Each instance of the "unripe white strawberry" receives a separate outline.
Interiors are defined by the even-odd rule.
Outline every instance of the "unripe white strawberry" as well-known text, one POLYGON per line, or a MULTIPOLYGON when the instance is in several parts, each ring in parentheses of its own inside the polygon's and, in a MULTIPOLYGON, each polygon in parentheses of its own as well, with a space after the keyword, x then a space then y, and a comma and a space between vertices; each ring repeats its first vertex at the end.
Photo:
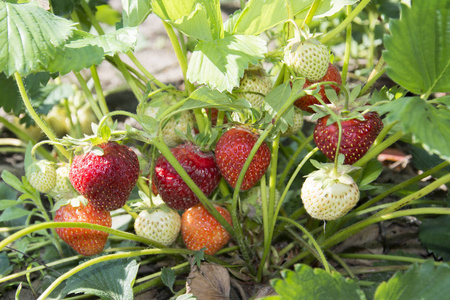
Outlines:
POLYGON ((39 160, 41 161, 36 161, 27 167, 26 176, 30 184, 36 189, 40 192, 45 193, 49 192, 56 184, 56 171, 54 165, 50 162, 46 160, 39 160))
POLYGON ((297 133, 302 129, 303 125, 303 114, 302 110, 295 107, 294 110, 294 115, 293 120, 294 122, 292 126, 289 126, 287 130, 280 135, 283 137, 288 137, 297 133))
POLYGON ((322 44, 314 38, 310 38, 302 41, 298 36, 289 41, 288 45, 284 48, 284 62, 294 70, 297 74, 302 76, 311 81, 317 81, 324 77, 327 72, 330 59, 330 55, 326 46, 322 44))
POLYGON ((257 109, 261 109, 264 101, 265 96, 272 90, 272 84, 271 80, 269 76, 263 68, 259 66, 252 66, 245 70, 244 75, 240 82, 239 90, 244 91, 241 93, 237 93, 237 96, 245 98, 249 102, 251 103, 253 107, 257 109))
POLYGON ((57 200, 61 200, 70 199, 76 196, 77 194, 75 190, 70 182, 69 175, 69 167, 67 164, 63 164, 56 169, 56 183, 54 187, 47 193, 51 196, 57 200))
POLYGON ((134 225, 135 231, 138 236, 144 237, 167 246, 171 245, 178 237, 181 227, 181 218, 177 211, 170 208, 165 205, 141 211, 135 221, 134 225))
POLYGON ((346 174, 356 168, 346 165, 340 165, 337 171, 334 170, 334 164, 323 164, 320 169, 309 174, 302 187, 301 192, 301 197, 305 208, 308 214, 315 219, 324 220, 335 220, 343 216, 353 208, 359 200, 360 194, 359 189, 351 176, 346 174))

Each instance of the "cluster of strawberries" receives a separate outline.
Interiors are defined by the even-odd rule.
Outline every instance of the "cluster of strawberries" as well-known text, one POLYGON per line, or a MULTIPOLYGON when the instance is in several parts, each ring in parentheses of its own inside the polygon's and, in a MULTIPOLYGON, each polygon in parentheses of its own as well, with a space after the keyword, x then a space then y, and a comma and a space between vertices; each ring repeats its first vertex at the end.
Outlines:
MULTIPOLYGON (((340 164, 315 164, 318 170, 308 175, 301 190, 301 198, 308 213, 314 218, 322 220, 334 220, 346 214, 359 201, 359 190, 349 173, 355 169, 351 165, 365 155, 384 126, 378 114, 367 109, 360 113, 360 107, 347 105, 340 106, 337 101, 330 101, 326 88, 331 87, 337 97, 342 87, 341 73, 330 62, 328 49, 313 38, 303 39, 296 37, 285 47, 284 62, 292 71, 293 79, 302 77, 305 81, 300 96, 293 103, 295 110, 294 125, 281 135, 286 136, 297 133, 303 125, 303 111, 318 115, 314 133, 314 142, 329 160, 337 160, 336 154, 342 154, 344 159, 340 164)), ((140 176, 139 158, 130 148, 115 141, 104 141, 99 144, 91 146, 89 150, 73 158, 70 167, 66 165, 56 168, 50 162, 40 161, 30 166, 27 173, 28 181, 40 191, 59 199, 71 199, 58 206, 54 220, 61 222, 84 222, 111 227, 111 211, 123 207, 126 203, 140 176)), ((205 254, 214 254, 230 241, 230 235, 202 204, 197 196, 164 155, 160 155, 155 162, 152 171, 151 183, 153 194, 159 196, 165 204, 140 211, 134 225, 137 234, 166 246, 171 245, 180 234, 187 248, 193 250, 206 249, 205 254)), ((216 190, 222 178, 234 189, 238 183, 241 171, 260 136, 257 130, 248 125, 238 124, 229 124, 210 150, 205 150, 191 141, 183 140, 175 131, 186 133, 194 127, 195 123, 191 112, 185 111, 177 117, 164 124, 161 132, 174 157, 203 194, 208 198, 216 190)), ((272 82, 263 68, 259 66, 247 69, 235 94, 247 100, 255 110, 263 111, 265 97, 272 88, 272 82)), ((57 228, 57 234, 81 255, 92 255, 100 253, 106 244, 108 234, 97 230, 77 228, 57 228)), ((257 184, 268 169, 271 159, 271 151, 264 140, 254 155, 239 185, 240 192, 250 190, 257 184)), ((230 213, 224 208, 216 205, 218 212, 232 225, 230 213)), ((145 109, 145 114, 155 117, 159 108, 150 106, 145 109)), ((213 122, 217 116, 217 110, 210 109, 209 114, 213 122)))

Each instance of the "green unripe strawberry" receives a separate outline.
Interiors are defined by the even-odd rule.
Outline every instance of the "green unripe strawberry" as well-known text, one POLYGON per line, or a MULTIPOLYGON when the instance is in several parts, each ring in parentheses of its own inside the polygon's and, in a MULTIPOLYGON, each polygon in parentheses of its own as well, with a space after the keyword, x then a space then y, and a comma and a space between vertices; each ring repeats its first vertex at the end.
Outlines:
POLYGON ((300 38, 293 38, 284 49, 284 62, 293 69, 295 73, 302 76, 311 81, 317 81, 324 77, 327 72, 330 59, 330 55, 326 46, 322 44, 314 38, 310 38, 302 41, 300 38))
POLYGON ((298 109, 299 108, 294 108, 294 116, 293 120, 294 122, 292 126, 289 126, 287 130, 280 135, 283 137, 288 137, 297 133, 302 129, 303 125, 303 115, 302 110, 298 109))
POLYGON ((269 76, 263 68, 259 66, 253 66, 245 70, 243 78, 241 79, 239 88, 242 92, 237 94, 237 96, 245 98, 249 102, 251 103, 254 108, 261 109, 264 101, 265 96, 271 91, 272 87, 272 83, 269 76))
MULTIPOLYGON (((242 208, 243 212, 246 216, 260 224, 262 224, 262 217, 263 213, 262 208, 262 195, 260 186, 255 186, 249 190, 244 193, 242 203, 242 208)), ((278 190, 275 190, 275 205, 277 205, 280 199, 280 194, 278 190)), ((266 203, 269 204, 269 188, 267 185, 266 190, 266 203)))
POLYGON ((177 238, 179 234, 181 226, 181 218, 177 211, 172 209, 165 205, 164 206, 141 211, 135 221, 134 226, 137 235, 143 237, 144 237, 167 246, 171 245, 177 238))
POLYGON ((39 160, 41 161, 36 161, 27 167, 26 172, 26 176, 30 184, 36 189, 40 192, 45 193, 49 192, 56 184, 56 171, 54 165, 50 162, 46 160, 39 160))

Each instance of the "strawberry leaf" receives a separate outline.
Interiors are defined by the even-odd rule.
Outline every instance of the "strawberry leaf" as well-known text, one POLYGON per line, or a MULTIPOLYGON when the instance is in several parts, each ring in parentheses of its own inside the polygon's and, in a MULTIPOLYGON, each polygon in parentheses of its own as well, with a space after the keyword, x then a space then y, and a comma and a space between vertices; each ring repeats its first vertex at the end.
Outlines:
POLYGON ((420 224, 419 231, 419 237, 421 241, 428 250, 433 253, 436 258, 442 258, 446 261, 450 260, 450 245, 448 242, 450 239, 450 231, 447 229, 450 228, 450 216, 448 215, 432 218, 426 219, 420 224))
POLYGON ((228 94, 220 92, 216 90, 212 90, 207 87, 201 87, 193 92, 189 97, 189 98, 181 107, 178 111, 186 110, 190 110, 200 108, 216 108, 222 110, 237 110, 241 109, 250 108, 250 106, 248 102, 242 99, 235 99, 231 98, 228 94))
POLYGON ((56 54, 56 48, 62 45, 71 34, 73 29, 73 23, 65 19, 52 14, 32 3, 22 4, 16 4, 0 1, 0 40, 4 41, 4 45, 0 48, 0 72, 4 72, 8 77, 17 72, 23 76, 46 68, 56 54))
POLYGON ((152 6, 153 10, 156 15, 187 35, 204 41, 208 41, 221 38, 223 34, 223 26, 219 0, 152 0, 152 6))
POLYGON ((132 287, 134 281, 139 267, 135 260, 119 259, 121 260, 114 260, 97 263, 79 272, 75 275, 70 277, 67 282, 64 292, 67 294, 76 293, 81 293, 98 296, 102 299, 111 300, 129 300, 134 299, 132 287))
POLYGON ((420 143, 428 152, 436 154, 445 159, 450 161, 450 111, 443 109, 439 109, 419 97, 406 97, 399 98, 375 109, 381 113, 387 113, 385 120, 388 123, 399 121, 402 128, 405 133, 411 133, 413 138, 413 142, 420 143))
MULTIPOLYGON (((244 9, 231 17, 224 25, 227 30, 228 31, 234 34, 240 34, 257 35, 279 24, 288 18, 288 11, 285 0, 268 0, 264 1, 256 0, 249 0, 244 9)), ((319 5, 316 12, 316 16, 329 16, 339 11, 346 5, 356 4, 357 0, 347 0, 343 1, 329 0, 322 0, 319 5)), ((297 18, 304 18, 308 11, 314 0, 304 0, 302 1, 291 1, 294 14, 297 18)))
POLYGON ((265 299, 301 300, 303 299, 314 300, 330 300, 343 299, 350 300, 355 299, 362 300, 366 298, 363 292, 358 286, 356 282, 346 279, 336 272, 329 274, 324 269, 313 269, 306 265, 300 264, 295 266, 295 271, 289 270, 283 270, 281 273, 283 279, 274 279, 271 283, 273 287, 279 296, 273 296, 265 299))
POLYGON ((388 282, 384 282, 376 289, 374 300, 388 299, 392 300, 427 299, 446 299, 450 293, 450 266, 447 264, 441 264, 437 268, 431 260, 419 266, 416 264, 405 272, 398 272, 388 282))
POLYGON ((161 279, 164 284, 174 293, 173 287, 175 282, 176 276, 175 272, 173 269, 164 267, 164 268, 161 269, 161 279))
POLYGON ((246 68, 251 64, 256 64, 258 60, 264 58, 264 55, 267 51, 266 41, 260 37, 244 35, 235 35, 225 37, 221 39, 206 42, 200 41, 195 48, 188 66, 187 77, 192 82, 196 81, 201 84, 206 84, 212 89, 216 89, 221 92, 226 90, 232 92, 233 88, 239 86, 239 80, 243 75, 246 68))
POLYGON ((435 92, 450 92, 450 50, 450 37, 448 33, 450 29, 450 16, 448 2, 439 0, 432 0, 428 1, 413 1, 411 8, 402 4, 401 16, 400 20, 391 20, 390 25, 391 35, 386 35, 384 39, 386 51, 382 54, 388 66, 387 71, 388 75, 397 83, 403 87, 416 94, 429 94, 435 92))
POLYGON ((151 11, 151 6, 150 1, 146 0, 122 0, 122 8, 123 6, 122 15, 123 21, 122 25, 125 27, 129 27, 138 26, 144 22, 151 11))

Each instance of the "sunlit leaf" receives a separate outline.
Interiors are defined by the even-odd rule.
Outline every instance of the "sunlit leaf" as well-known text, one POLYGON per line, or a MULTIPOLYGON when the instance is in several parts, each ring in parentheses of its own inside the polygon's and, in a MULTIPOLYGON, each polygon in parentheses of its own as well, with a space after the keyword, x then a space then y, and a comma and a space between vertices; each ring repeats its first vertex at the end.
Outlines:
POLYGON ((241 99, 235 100, 225 93, 222 93, 216 90, 212 90, 207 87, 201 87, 193 92, 189 97, 189 99, 181 106, 180 110, 184 110, 202 108, 216 108, 220 110, 237 110, 247 108, 251 108, 248 102, 241 99))
POLYGON ((128 27, 139 26, 147 17, 151 11, 151 5, 149 0, 122 0, 122 4, 123 10, 122 12, 123 24, 124 27, 128 27))
POLYGON ((187 35, 193 37, 206 41, 221 38, 223 33, 223 26, 219 0, 153 0, 152 5, 154 13, 167 22, 183 32, 187 35))
POLYGON ((437 267, 430 261, 420 265, 413 265, 410 269, 405 272, 397 272, 388 282, 384 282, 377 288, 374 299, 377 300, 383 300, 387 299, 392 300, 429 299, 446 299, 450 293, 450 266, 447 264, 443 264, 437 267))
POLYGON ((14 4, 0 1, 0 41, 5 41, 5 45, 0 48, 0 72, 4 72, 8 77, 17 71, 20 75, 25 76, 33 72, 45 69, 49 63, 56 55, 56 48, 63 44, 67 38, 71 35, 73 28, 73 23, 65 19, 52 14, 32 3, 22 4, 14 4))
POLYGON ((199 42, 196 47, 189 63, 187 75, 190 81, 208 85, 212 89, 216 89, 222 92, 223 90, 231 91, 235 87, 239 85, 239 80, 243 75, 245 69, 251 64, 256 64, 258 60, 263 58, 264 54, 267 50, 266 41, 260 37, 241 35, 228 36, 222 39, 205 42, 199 42))
POLYGON ((416 94, 420 94, 436 92, 450 92, 450 17, 448 1, 434 0, 427 1, 413 1, 411 8, 402 4, 401 16, 400 20, 391 20, 389 24, 391 34, 384 37, 386 51, 382 54, 388 66, 387 73, 394 81, 403 87, 416 94))

